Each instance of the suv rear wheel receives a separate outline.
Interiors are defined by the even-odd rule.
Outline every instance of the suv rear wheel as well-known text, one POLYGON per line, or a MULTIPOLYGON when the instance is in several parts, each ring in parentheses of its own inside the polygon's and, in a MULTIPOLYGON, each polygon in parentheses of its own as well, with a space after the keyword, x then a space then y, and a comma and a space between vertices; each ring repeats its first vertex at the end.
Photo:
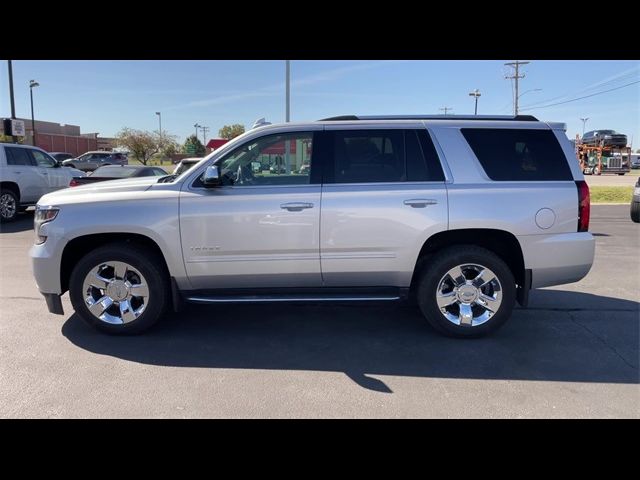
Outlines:
POLYGON ((13 190, 2 188, 4 189, 0 189, 0 221, 5 222, 9 222, 15 220, 16 217, 19 210, 19 204, 17 196, 13 190))
POLYGON ((69 284, 69 291, 71 302, 75 310, 86 323, 103 332, 113 334, 136 334, 146 330, 159 320, 166 310, 170 294, 167 275, 160 266, 163 261, 139 246, 123 243, 118 243, 100 247, 84 256, 72 271, 69 284))
POLYGON ((449 336, 460 337, 480 337, 497 329, 510 317, 515 301, 515 281, 512 273, 504 261, 494 253, 486 249, 471 245, 456 245, 437 252, 425 266, 420 277, 417 292, 418 305, 429 323, 439 332, 449 336))

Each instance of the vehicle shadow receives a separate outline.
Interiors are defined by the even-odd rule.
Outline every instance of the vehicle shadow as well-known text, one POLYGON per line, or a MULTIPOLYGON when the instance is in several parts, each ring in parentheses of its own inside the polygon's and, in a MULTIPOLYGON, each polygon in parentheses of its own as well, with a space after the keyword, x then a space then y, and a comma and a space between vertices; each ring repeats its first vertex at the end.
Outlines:
POLYGON ((29 230, 33 230, 34 211, 27 211, 18 214, 17 218, 13 221, 8 223, 0 223, 0 233, 17 233, 29 230))
POLYGON ((380 379, 371 377, 384 375, 448 378, 620 383, 639 383, 638 372, 639 306, 637 302, 568 291, 546 290, 532 292, 531 309, 515 309, 510 321, 492 336, 475 340, 458 340, 440 336, 431 329, 415 307, 388 305, 319 306, 309 305, 232 305, 208 307, 189 306, 183 312, 171 315, 146 334, 140 336, 116 337, 101 334, 86 326, 75 313, 63 325, 62 332, 73 344, 92 352, 146 364, 183 367, 330 371, 343 372, 359 385, 370 390, 391 393, 389 387, 380 379))

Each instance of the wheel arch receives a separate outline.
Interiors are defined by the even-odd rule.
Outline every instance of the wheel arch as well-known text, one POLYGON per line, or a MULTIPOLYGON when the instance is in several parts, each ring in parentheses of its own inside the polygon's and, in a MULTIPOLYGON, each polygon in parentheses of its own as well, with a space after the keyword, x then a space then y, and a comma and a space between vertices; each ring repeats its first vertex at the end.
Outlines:
POLYGON ((88 234, 76 237, 71 240, 66 244, 61 256, 60 273, 60 283, 62 292, 68 291, 69 285, 69 281, 73 268, 82 257, 91 251, 99 247, 110 244, 123 242, 138 245, 157 255, 162 259, 162 267, 166 274, 169 280, 170 274, 167 261, 160 247, 154 240, 147 236, 135 233, 113 232, 107 233, 88 234))
POLYGON ((458 229, 439 232, 429 237, 424 243, 416 259, 409 292, 414 293, 421 269, 425 266, 429 257, 440 249, 454 245, 470 244, 485 248, 491 251, 501 258, 509 267, 519 287, 525 286, 527 282, 522 249, 515 235, 505 230, 493 229, 458 229))
POLYGON ((8 181, 4 181, 0 182, 0 188, 5 189, 11 190, 12 191, 16 194, 18 202, 19 200, 20 202, 20 190, 19 186, 16 182, 8 181))

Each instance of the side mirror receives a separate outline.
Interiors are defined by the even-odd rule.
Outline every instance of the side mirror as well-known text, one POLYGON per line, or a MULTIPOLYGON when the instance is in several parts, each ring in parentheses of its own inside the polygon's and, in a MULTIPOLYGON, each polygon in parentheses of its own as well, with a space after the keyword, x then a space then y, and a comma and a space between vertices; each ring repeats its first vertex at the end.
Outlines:
POLYGON ((62 163, 62 161, 58 160, 56 160, 56 164, 55 162, 54 168, 58 168, 63 166, 62 163))
POLYGON ((204 174, 202 179, 204 186, 209 187, 213 187, 220 186, 222 182, 221 180, 219 168, 217 165, 212 165, 207 167, 204 174))

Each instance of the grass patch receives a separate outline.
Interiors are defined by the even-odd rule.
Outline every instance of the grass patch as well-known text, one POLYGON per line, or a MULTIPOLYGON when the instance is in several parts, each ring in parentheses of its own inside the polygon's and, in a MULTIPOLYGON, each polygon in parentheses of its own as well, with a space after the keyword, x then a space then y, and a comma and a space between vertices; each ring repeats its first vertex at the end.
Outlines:
POLYGON ((591 203, 630 203, 632 198, 634 186, 589 186, 591 203))

